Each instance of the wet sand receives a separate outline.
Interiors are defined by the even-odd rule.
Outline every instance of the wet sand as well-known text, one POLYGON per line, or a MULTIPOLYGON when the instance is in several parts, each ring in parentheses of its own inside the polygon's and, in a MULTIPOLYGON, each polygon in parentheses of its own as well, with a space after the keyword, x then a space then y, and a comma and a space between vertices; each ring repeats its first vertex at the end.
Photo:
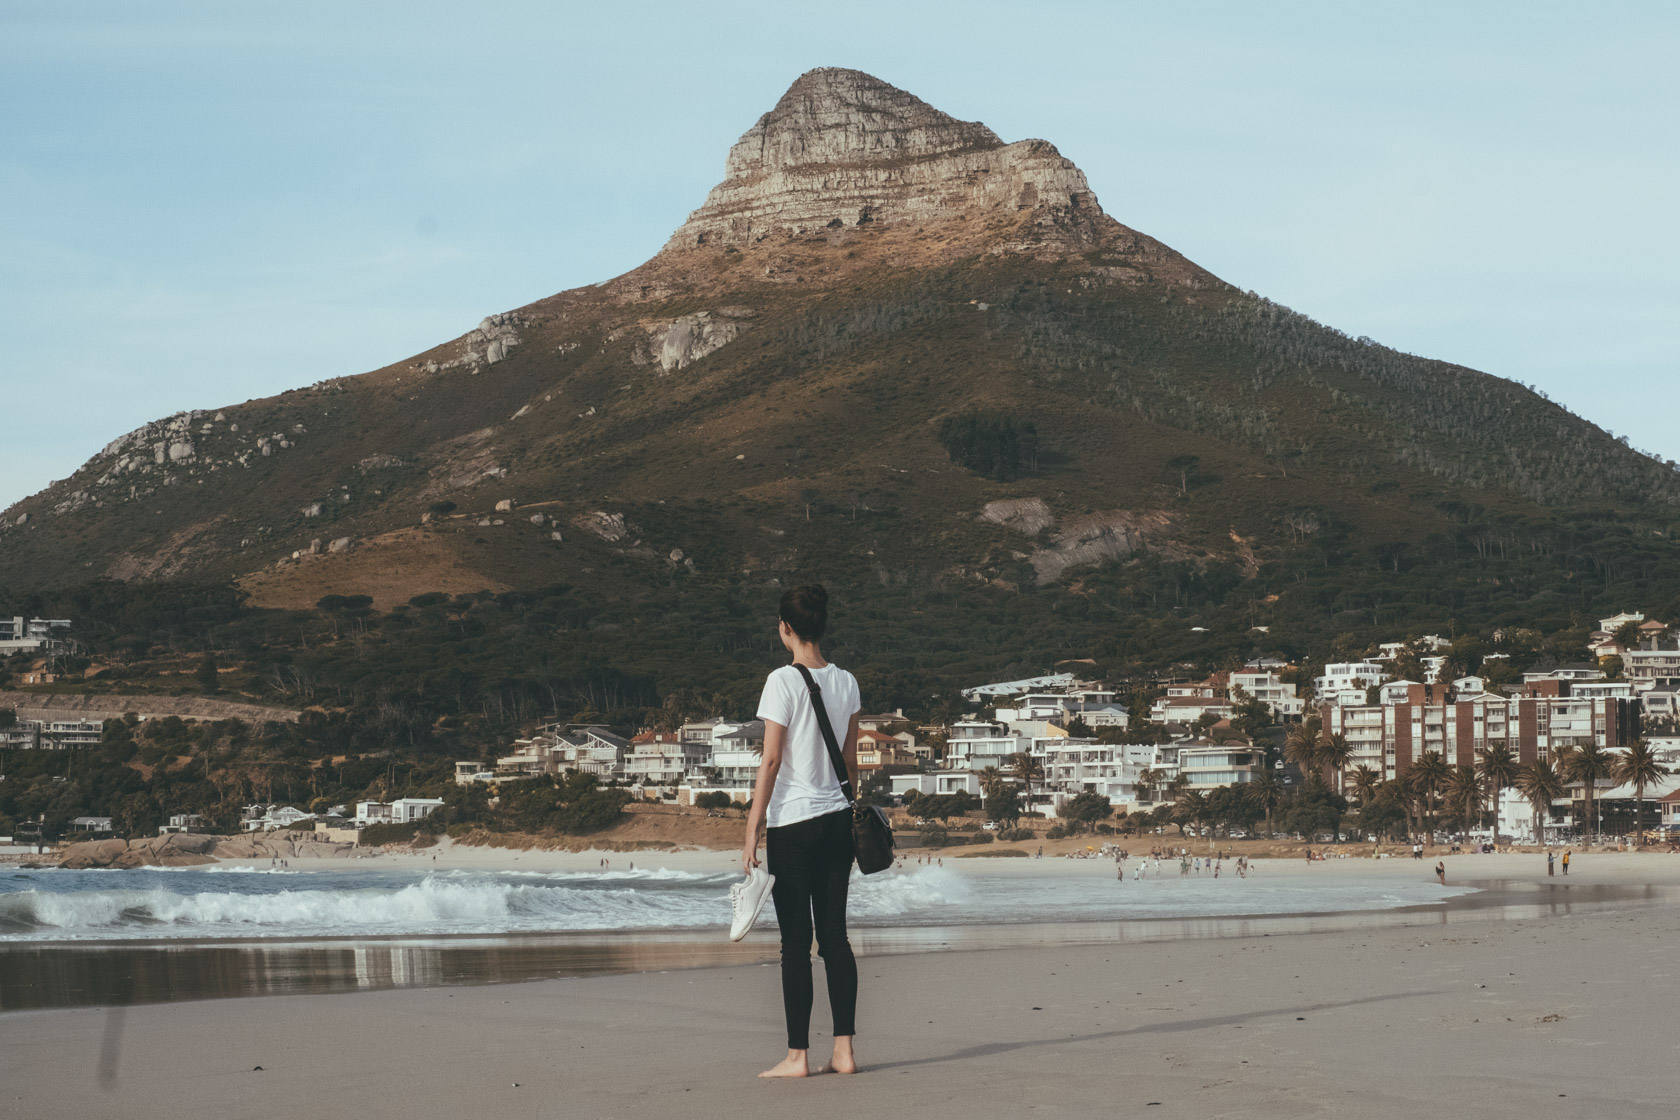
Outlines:
MULTIPOLYGON (((1430 1109, 1474 1116, 1601 1117, 1662 1115, 1671 1105, 1680 1038, 1671 1029, 1675 970, 1668 953, 1680 928, 1680 860, 1669 856, 1579 856, 1569 882, 1515 874, 1514 857, 1464 857, 1501 876, 1486 892, 1433 911, 1244 920, 1212 937, 1128 938, 1111 922, 1104 942, 1069 944, 1067 929, 1019 925, 1008 946, 960 951, 865 951, 859 1051, 866 1072, 793 1084, 761 1084, 751 1075, 780 1055, 778 972, 767 963, 715 963, 709 967, 504 984, 9 1013, 0 1017, 0 1099, 9 1115, 276 1117, 317 1101, 365 1114, 449 1117, 501 1114, 562 1117, 777 1116, 807 1108, 938 1117, 1131 1113, 1185 1117, 1322 1115, 1413 1118, 1430 1109)), ((1294 872, 1391 875, 1390 862, 1349 861, 1294 872)), ((825 1054, 825 1013, 819 980, 816 1054, 825 1054)))

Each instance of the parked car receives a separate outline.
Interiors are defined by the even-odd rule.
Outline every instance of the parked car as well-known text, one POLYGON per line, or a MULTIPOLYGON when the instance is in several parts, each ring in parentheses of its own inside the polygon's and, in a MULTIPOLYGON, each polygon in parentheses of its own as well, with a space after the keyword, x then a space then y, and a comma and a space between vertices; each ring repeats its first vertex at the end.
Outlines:
POLYGON ((983 830, 990 832, 998 831, 999 827, 998 823, 994 821, 987 821, 982 826, 983 830))

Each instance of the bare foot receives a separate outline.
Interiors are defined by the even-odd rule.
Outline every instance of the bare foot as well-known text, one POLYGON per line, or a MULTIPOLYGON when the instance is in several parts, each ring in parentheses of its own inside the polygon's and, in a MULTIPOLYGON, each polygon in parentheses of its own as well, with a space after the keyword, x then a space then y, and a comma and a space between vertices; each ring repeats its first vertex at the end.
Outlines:
POLYGON ((765 1079, 778 1078, 806 1078, 809 1074, 808 1064, 805 1052, 790 1052, 786 1058, 771 1069, 761 1072, 758 1076, 765 1079))
POLYGON ((832 1072, 842 1074, 854 1074, 857 1070, 855 1057, 850 1038, 836 1038, 835 1051, 827 1068, 832 1072))

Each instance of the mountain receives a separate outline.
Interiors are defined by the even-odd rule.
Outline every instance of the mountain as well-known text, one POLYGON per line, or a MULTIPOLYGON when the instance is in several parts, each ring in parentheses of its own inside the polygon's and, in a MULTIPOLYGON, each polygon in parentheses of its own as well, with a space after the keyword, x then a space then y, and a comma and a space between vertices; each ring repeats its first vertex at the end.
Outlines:
POLYGON ((1515 382, 1353 338, 1231 285, 1105 213, 1085 176, 1045 140, 1009 142, 859 71, 821 68, 801 76, 728 152, 722 180, 655 258, 621 276, 488 317, 467 333, 377 371, 167 417, 114 440, 71 477, 14 505, 0 517, 0 586, 47 589, 92 581, 237 581, 257 605, 307 607, 326 594, 371 596, 383 608, 419 595, 568 585, 597 602, 630 602, 645 594, 715 597, 807 575, 875 589, 918 587, 1007 611, 1011 596, 1104 594, 1120 610, 1207 609, 1237 635, 1292 609, 1392 625, 1449 614, 1577 610, 1631 578, 1642 593, 1671 593, 1680 475, 1515 382))

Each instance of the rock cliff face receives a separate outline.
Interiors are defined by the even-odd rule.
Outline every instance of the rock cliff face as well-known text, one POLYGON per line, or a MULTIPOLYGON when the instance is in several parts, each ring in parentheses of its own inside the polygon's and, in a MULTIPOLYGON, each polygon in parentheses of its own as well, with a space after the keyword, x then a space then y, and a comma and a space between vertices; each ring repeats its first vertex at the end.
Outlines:
POLYGON ((809 71, 730 149, 724 179, 672 238, 668 247, 745 245, 777 236, 880 223, 926 222, 979 213, 1030 218, 1022 242, 1066 247, 1092 243, 1103 215, 1083 174, 1044 140, 1006 144, 983 123, 958 121, 906 92, 859 71, 829 68, 809 71))

